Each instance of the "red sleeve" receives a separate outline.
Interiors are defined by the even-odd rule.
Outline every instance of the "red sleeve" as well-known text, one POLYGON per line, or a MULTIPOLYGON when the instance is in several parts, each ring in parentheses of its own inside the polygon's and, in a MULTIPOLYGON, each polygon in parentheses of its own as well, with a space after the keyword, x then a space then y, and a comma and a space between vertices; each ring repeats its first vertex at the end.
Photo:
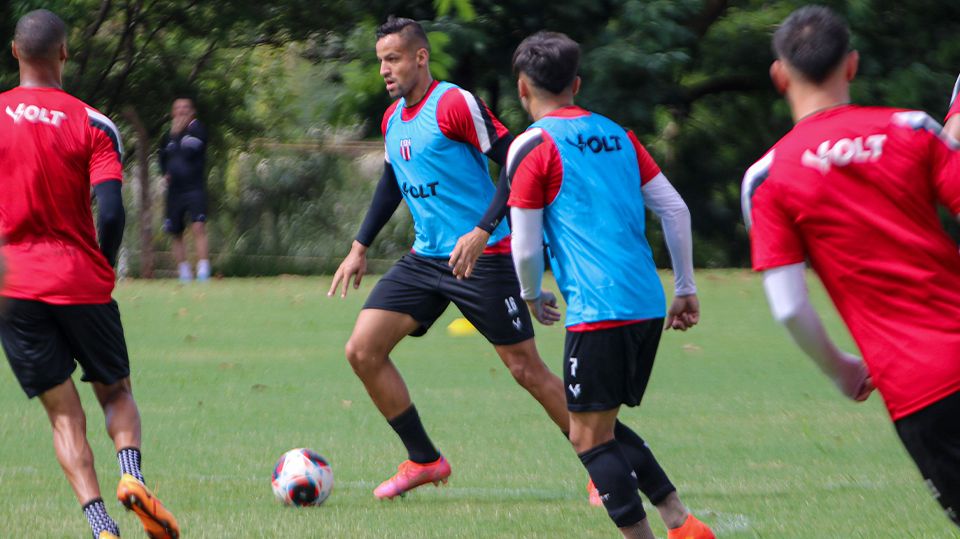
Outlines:
POLYGON ((632 130, 628 130, 627 134, 634 147, 637 157, 641 178, 641 185, 645 184, 661 173, 661 169, 646 149, 640 142, 632 130))
POLYGON ((437 118, 439 126, 444 135, 453 140, 469 144, 473 146, 483 153, 487 153, 498 140, 509 132, 493 114, 482 100, 465 90, 458 88, 452 88, 444 93, 439 100, 437 112, 437 118))
POLYGON ((91 122, 90 126, 92 150, 89 165, 89 175, 91 185, 96 185, 105 181, 114 180, 123 180, 123 171, 121 157, 122 147, 119 132, 116 127, 105 116, 100 117, 107 122, 97 121, 91 122))
POLYGON ((385 136, 388 122, 390 118, 394 113, 400 101, 398 100, 392 103, 385 112, 382 119, 381 124, 381 132, 383 136, 385 136))
POLYGON ((541 209, 553 202, 560 190, 563 175, 562 164, 559 153, 553 140, 545 131, 539 130, 539 139, 531 149, 521 148, 525 143, 530 144, 523 136, 517 138, 511 146, 511 153, 514 153, 514 146, 520 145, 523 155, 518 156, 519 162, 512 166, 513 173, 510 179, 511 193, 508 202, 509 206, 528 209, 541 209))
POLYGON ((960 113, 960 100, 955 95, 952 105, 945 118, 945 121, 949 120, 953 116, 960 113))
POLYGON ((384 139, 384 161, 388 163, 390 162, 388 153, 386 147, 386 143, 385 138, 387 127, 389 120, 394 113, 400 101, 398 100, 392 103, 385 112, 382 119, 381 124, 381 132, 384 139))
POLYGON ((931 170, 933 187, 939 202, 944 206, 955 216, 960 215, 960 151, 950 146, 948 142, 941 136, 930 136, 931 154, 931 170))
POLYGON ((783 205, 783 197, 779 192, 778 185, 769 178, 759 184, 750 196, 751 201, 750 212, 752 225, 750 230, 751 248, 753 268, 756 272, 805 261, 805 250, 794 220, 783 205))

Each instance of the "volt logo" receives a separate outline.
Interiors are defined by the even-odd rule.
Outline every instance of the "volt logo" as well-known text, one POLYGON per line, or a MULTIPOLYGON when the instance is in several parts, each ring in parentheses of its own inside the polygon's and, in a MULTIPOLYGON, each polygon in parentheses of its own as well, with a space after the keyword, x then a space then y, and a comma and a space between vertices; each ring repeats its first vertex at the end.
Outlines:
POLYGON ((34 123, 41 123, 59 127, 63 120, 67 118, 66 114, 60 111, 51 110, 33 105, 27 105, 21 102, 14 111, 10 106, 6 106, 6 114, 12 118, 15 123, 19 123, 22 119, 34 123))
POLYGON ((579 384, 570 384, 569 383, 568 388, 573 398, 575 399, 579 397, 581 392, 581 385, 579 384))
POLYGON ((833 166, 843 167, 853 163, 861 163, 876 162, 882 155, 882 151, 887 135, 883 134, 877 134, 866 137, 857 137, 853 139, 844 138, 832 143, 828 140, 821 143, 815 153, 808 149, 802 154, 801 163, 805 166, 819 170, 823 174, 828 173, 833 166))
POLYGON ((400 153, 404 160, 410 161, 412 157, 412 140, 408 138, 400 140, 400 153))
POLYGON ((435 181, 420 186, 411 185, 405 182, 401 185, 401 189, 404 195, 414 198, 428 198, 432 196, 437 196, 437 187, 439 183, 435 181))
POLYGON ((566 143, 579 149, 581 153, 584 153, 585 149, 589 149, 592 153, 609 152, 622 150, 621 136, 598 136, 594 135, 585 138, 583 134, 578 134, 576 141, 572 141, 568 136, 564 139, 566 143))

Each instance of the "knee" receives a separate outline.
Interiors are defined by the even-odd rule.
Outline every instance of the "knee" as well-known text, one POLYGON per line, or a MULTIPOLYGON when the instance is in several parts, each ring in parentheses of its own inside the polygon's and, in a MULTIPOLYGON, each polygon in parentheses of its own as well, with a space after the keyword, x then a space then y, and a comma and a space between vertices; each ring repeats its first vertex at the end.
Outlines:
POLYGON ((517 383, 523 387, 529 390, 537 389, 548 380, 550 374, 545 365, 535 356, 519 355, 519 354, 507 360, 507 365, 510 372, 517 383))
POLYGON ((347 343, 345 347, 345 354, 347 359, 355 373, 361 374, 370 370, 380 363, 381 355, 372 347, 361 339, 351 338, 347 343))
POLYGON ((535 384, 534 377, 531 372, 533 370, 524 362, 515 360, 508 365, 508 368, 515 381, 524 388, 529 388, 535 384))
POLYGON ((128 378, 110 385, 100 386, 95 392, 102 407, 106 407, 112 404, 123 401, 128 399, 132 399, 132 392, 128 378))

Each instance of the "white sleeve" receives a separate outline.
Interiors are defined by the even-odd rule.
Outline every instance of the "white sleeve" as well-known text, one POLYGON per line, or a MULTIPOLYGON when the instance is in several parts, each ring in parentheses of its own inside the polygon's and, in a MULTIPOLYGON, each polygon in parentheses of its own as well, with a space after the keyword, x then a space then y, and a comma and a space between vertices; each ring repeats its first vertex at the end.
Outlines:
POLYGON ((695 294, 697 290, 694 278, 691 223, 690 214, 685 202, 666 177, 661 173, 641 187, 645 203, 661 220, 665 240, 669 251, 675 276, 675 295, 679 296, 695 294))
POLYGON ((774 318, 786 328, 797 345, 818 365, 822 372, 832 379, 840 391, 851 398, 856 398, 860 393, 869 374, 864 363, 856 356, 840 351, 828 336, 820 318, 810 303, 805 277, 805 263, 797 263, 764 271, 764 287, 774 318))
POLYGON ((511 247, 514 266, 521 286, 521 297, 525 300, 534 300, 540 295, 542 279, 544 270, 542 221, 543 215, 543 209, 528 209, 512 207, 511 212, 511 247))

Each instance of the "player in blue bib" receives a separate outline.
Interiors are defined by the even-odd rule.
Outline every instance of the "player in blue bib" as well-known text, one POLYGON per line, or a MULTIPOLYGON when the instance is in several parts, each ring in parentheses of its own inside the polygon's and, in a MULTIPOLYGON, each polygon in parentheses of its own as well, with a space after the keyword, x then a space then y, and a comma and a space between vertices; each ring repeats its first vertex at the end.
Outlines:
POLYGON ((519 383, 537 399, 563 432, 569 431, 562 382, 544 364, 535 348, 531 319, 512 266, 508 225, 504 221, 509 184, 502 181, 499 190, 491 180, 487 166, 488 157, 503 166, 512 136, 477 97, 451 83, 433 81, 429 68, 429 43, 421 26, 413 20, 392 18, 378 29, 376 50, 388 93, 398 100, 386 111, 381 126, 385 143, 385 167, 370 208, 350 251, 335 275, 328 295, 333 295, 342 283, 344 297, 351 281, 356 289, 366 271, 366 249, 403 200, 413 214, 416 236, 413 248, 378 281, 359 315, 346 348, 346 356, 374 402, 407 449, 408 459, 400 465, 398 473, 373 490, 376 498, 392 498, 423 484, 445 482, 451 466, 433 445, 413 405, 403 378, 389 358, 390 351, 407 335, 422 336, 452 301, 488 340, 519 383))
POLYGON ((699 322, 699 308, 693 276, 690 218, 686 205, 633 133, 602 116, 574 106, 573 99, 579 88, 579 45, 564 34, 540 32, 523 41, 514 54, 514 72, 519 74, 518 89, 522 104, 536 122, 512 143, 507 162, 507 178, 511 183, 510 205, 513 224, 513 257, 521 285, 521 294, 538 320, 549 325, 559 318, 554 295, 539 289, 544 269, 543 238, 548 239, 551 267, 567 306, 564 382, 570 419, 570 439, 612 520, 627 538, 653 538, 637 488, 655 505, 669 530, 669 539, 713 539, 711 529, 690 514, 645 442, 616 419, 621 405, 638 406, 647 385, 666 315, 666 326, 683 331, 699 322), (675 273, 676 297, 667 313, 663 291, 645 235, 645 211, 648 207, 661 218, 675 273))

